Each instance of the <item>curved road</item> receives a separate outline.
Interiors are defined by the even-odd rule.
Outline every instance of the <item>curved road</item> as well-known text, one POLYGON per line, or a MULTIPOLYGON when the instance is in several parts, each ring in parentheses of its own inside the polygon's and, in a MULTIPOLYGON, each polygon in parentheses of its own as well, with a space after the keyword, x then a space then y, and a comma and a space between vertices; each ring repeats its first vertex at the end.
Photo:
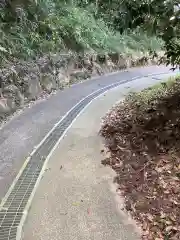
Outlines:
POLYGON ((112 75, 102 76, 97 78, 93 80, 87 81, 80 84, 75 85, 70 88, 60 91, 49 99, 36 104, 30 108, 25 109, 22 114, 14 118, 0 130, 0 198, 2 199, 26 158, 32 151, 33 149, 42 139, 54 125, 54 124, 60 120, 65 113, 83 98, 94 91, 113 83, 123 80, 132 80, 132 78, 144 76, 148 74, 156 74, 169 71, 169 68, 163 67, 153 67, 134 69, 128 71, 116 73, 112 75))
POLYGON ((63 91, 59 91, 56 95, 52 96, 46 101, 42 101, 27 109, 7 123, 0 131, 0 198, 2 199, 7 192, 10 186, 12 186, 9 192, 4 199, 1 205, 0 220, 3 219, 0 223, 0 239, 15 239, 15 235, 19 221, 22 216, 23 210, 33 189, 46 157, 52 149, 65 130, 82 109, 94 98, 104 91, 121 84, 132 81, 137 78, 141 78, 148 75, 154 75, 154 80, 161 78, 170 73, 169 68, 163 66, 159 67, 153 66, 154 67, 136 68, 121 72, 99 77, 98 78, 75 85, 70 88, 63 91), (27 165, 20 174, 17 182, 14 182, 14 186, 11 185, 22 166, 25 161, 27 165), (55 128, 44 140, 41 145, 38 146, 38 150, 35 148, 54 126, 55 128), (12 227, 10 232, 8 222, 13 222, 12 227), (29 155, 31 157, 29 162, 26 160, 29 155), (71 112, 67 113, 71 108, 71 112), (59 121, 59 125, 55 125, 59 121), (4 229, 8 231, 2 232, 4 229), (22 204, 18 205, 20 201, 22 204))

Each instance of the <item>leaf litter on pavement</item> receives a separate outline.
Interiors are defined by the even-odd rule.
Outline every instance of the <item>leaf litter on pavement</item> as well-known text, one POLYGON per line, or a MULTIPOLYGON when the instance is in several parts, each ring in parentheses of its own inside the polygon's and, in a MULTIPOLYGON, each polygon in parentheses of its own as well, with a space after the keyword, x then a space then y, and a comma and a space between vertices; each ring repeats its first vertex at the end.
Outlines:
POLYGON ((109 165, 117 172, 115 180, 124 197, 126 209, 130 212, 134 219, 141 225, 142 233, 142 239, 147 240, 176 240, 180 239, 180 84, 179 77, 177 77, 154 87, 143 91, 139 93, 131 93, 124 101, 113 108, 103 120, 103 124, 100 133, 105 138, 107 150, 110 152, 110 157, 101 161, 105 165, 109 165))

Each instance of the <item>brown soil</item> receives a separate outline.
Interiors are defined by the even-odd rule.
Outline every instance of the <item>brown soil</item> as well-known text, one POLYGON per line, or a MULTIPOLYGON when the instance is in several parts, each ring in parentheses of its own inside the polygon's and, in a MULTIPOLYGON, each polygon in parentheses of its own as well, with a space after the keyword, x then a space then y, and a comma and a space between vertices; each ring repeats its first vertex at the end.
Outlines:
POLYGON ((101 135, 105 138, 107 147, 110 152, 110 158, 103 160, 102 163, 106 165, 110 165, 117 173, 115 181, 119 184, 119 190, 124 194, 126 208, 142 227, 142 239, 151 240, 175 240, 180 239, 180 147, 180 83, 178 80, 168 88, 165 83, 162 96, 155 96, 145 100, 134 95, 127 99, 121 104, 113 108, 111 112, 105 118, 101 131, 101 135))

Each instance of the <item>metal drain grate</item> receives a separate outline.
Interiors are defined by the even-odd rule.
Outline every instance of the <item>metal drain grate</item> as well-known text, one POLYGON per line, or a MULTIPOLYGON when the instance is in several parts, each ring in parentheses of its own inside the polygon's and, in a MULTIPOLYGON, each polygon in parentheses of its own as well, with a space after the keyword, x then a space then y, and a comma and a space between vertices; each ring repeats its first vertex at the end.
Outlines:
POLYGON ((93 93, 85 98, 70 111, 66 116, 56 127, 38 149, 35 152, 31 157, 28 163, 18 179, 11 192, 0 210, 0 240, 16 240, 17 229, 20 223, 22 217, 24 213, 24 210, 32 192, 41 171, 46 158, 51 150, 67 128, 72 122, 73 120, 81 111, 88 103, 96 97, 105 92, 120 85, 134 80, 141 77, 137 77, 129 80, 121 81, 103 88, 93 93))
POLYGON ((73 109, 66 116, 60 123, 52 132, 45 141, 36 151, 31 157, 29 161, 12 190, 5 203, 0 211, 0 240, 16 240, 17 229, 20 223, 26 205, 33 190, 42 168, 45 160, 51 150, 67 128, 72 122, 73 120, 89 102, 102 93, 121 84, 128 81, 122 81, 124 82, 117 83, 106 87, 95 92, 87 97, 82 101, 73 109))

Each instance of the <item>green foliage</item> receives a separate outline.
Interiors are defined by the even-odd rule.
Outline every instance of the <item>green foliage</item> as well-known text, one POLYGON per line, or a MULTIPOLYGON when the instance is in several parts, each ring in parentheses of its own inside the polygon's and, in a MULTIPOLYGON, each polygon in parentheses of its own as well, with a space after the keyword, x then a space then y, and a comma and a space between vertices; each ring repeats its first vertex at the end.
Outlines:
POLYGON ((179 55, 180 49, 179 41, 180 35, 180 4, 179 0, 166 0, 168 1, 160 0, 132 0, 134 1, 125 0, 121 1, 117 0, 90 0, 87 2, 96 4, 96 15, 101 16, 107 22, 109 26, 122 33, 128 28, 135 29, 139 26, 151 35, 154 34, 158 37, 161 37, 165 43, 165 47, 167 59, 167 64, 171 64, 177 67, 180 63, 179 55))
POLYGON ((162 99, 164 99, 171 95, 173 96, 175 93, 179 91, 180 81, 180 76, 178 73, 176 76, 170 77, 163 82, 156 84, 153 86, 143 90, 143 91, 138 92, 134 92, 130 94, 127 97, 127 101, 130 101, 137 106, 141 111, 146 110, 149 108, 153 108, 154 103, 155 104, 162 99))
POLYGON ((167 64, 171 64, 175 70, 175 68, 180 68, 180 40, 177 38, 172 38, 170 41, 166 42, 166 52, 165 54, 167 58, 167 64))
MULTIPOLYGON (((108 19, 103 18, 104 15, 99 12, 99 2, 78 1, 38 0, 35 1, 31 0, 22 0, 16 4, 16 1, 9 1, 1 7, 0 18, 1 18, 0 25, 0 49, 1 59, 8 59, 12 57, 25 59, 38 57, 46 53, 55 52, 67 49, 80 53, 89 52, 107 52, 118 52, 124 55, 139 55, 161 49, 163 42, 157 38, 146 34, 138 29, 131 31, 123 31, 122 34, 115 29, 112 24, 111 27, 108 19)), ((103 4, 103 10, 105 7, 103 4)))

